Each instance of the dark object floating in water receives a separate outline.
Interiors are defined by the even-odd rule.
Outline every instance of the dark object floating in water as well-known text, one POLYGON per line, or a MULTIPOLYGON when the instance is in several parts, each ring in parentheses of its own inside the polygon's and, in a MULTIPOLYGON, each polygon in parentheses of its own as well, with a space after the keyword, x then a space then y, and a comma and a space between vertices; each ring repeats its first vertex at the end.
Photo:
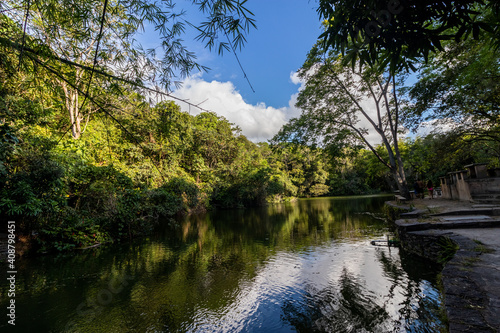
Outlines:
POLYGON ((400 245, 398 244, 401 243, 397 240, 372 240, 371 243, 372 245, 377 246, 386 246, 391 247, 391 246, 395 247, 400 245))

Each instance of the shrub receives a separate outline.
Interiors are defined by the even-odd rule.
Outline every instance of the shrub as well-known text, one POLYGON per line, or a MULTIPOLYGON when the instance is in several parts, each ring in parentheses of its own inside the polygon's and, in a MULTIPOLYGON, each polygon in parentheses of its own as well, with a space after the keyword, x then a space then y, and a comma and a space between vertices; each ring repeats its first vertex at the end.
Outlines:
POLYGON ((195 183, 190 181, 183 178, 174 177, 160 188, 165 191, 174 195, 182 198, 182 206, 181 210, 188 212, 193 208, 194 208, 198 205, 200 192, 198 187, 195 183))
POLYGON ((68 207, 61 212, 57 221, 40 229, 37 239, 40 247, 39 251, 44 252, 49 252, 54 250, 63 251, 79 248, 86 247, 111 241, 111 237, 101 226, 97 225, 93 219, 88 217, 82 216, 82 214, 72 208, 68 207))
POLYGON ((183 204, 182 197, 174 194, 170 192, 163 188, 157 188, 146 192, 145 204, 144 208, 144 212, 147 217, 153 218, 156 220, 162 217, 169 217, 173 216, 179 212, 183 211, 183 204))
POLYGON ((63 179, 64 175, 64 170, 59 164, 52 160, 50 154, 46 153, 37 153, 27 151, 23 155, 19 154, 14 156, 5 164, 4 181, 0 189, 0 213, 21 221, 20 226, 20 231, 27 231, 36 229, 36 223, 42 224, 47 222, 65 206, 64 194, 65 192, 63 179))

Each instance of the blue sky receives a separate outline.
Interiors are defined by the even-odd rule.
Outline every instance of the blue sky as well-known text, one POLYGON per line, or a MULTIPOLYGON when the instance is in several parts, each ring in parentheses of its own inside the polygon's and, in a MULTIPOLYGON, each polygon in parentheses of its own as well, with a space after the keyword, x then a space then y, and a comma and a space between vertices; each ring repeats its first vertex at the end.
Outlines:
MULTIPOLYGON (((265 141, 273 137, 290 118, 298 116, 300 111, 294 107, 296 96, 300 88, 300 83, 293 75, 302 65, 308 52, 314 44, 321 33, 321 23, 317 13, 315 0, 249 0, 245 6, 253 12, 257 27, 249 32, 246 45, 236 53, 256 93, 254 93, 246 80, 233 53, 227 51, 221 56, 217 54, 216 50, 210 51, 200 42, 193 40, 197 33, 188 30, 184 38, 186 46, 197 55, 199 63, 212 69, 207 73, 195 73, 185 80, 181 88, 173 91, 174 96, 188 100, 194 104, 202 103, 203 108, 216 112, 241 128, 243 134, 254 142, 265 141)), ((184 7, 187 11, 185 19, 198 24, 203 18, 196 7, 184 7)), ((149 31, 138 39, 145 48, 156 47, 158 43, 149 31)), ((201 112, 183 103, 177 102, 183 110, 195 114, 201 112)), ((178 1, 179 5, 186 6, 186 2, 178 1)))
POLYGON ((245 47, 238 52, 238 56, 255 90, 254 94, 244 77, 233 54, 227 52, 223 57, 214 56, 207 65, 213 69, 206 75, 202 75, 205 80, 232 81, 246 102, 253 104, 261 103, 278 108, 287 106, 291 95, 297 92, 297 85, 291 82, 290 74, 300 68, 304 61, 307 53, 311 48, 321 33, 319 18, 315 7, 317 2, 305 0, 251 0, 246 4, 255 15, 257 30, 252 30, 248 36, 248 42, 245 47))

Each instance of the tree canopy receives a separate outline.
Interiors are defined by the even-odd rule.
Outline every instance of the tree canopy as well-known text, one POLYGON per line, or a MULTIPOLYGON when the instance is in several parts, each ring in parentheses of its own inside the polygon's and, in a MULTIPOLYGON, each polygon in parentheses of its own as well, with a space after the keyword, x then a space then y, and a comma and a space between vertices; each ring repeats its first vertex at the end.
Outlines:
POLYGON ((320 0, 318 10, 320 17, 326 21, 326 30, 321 37, 325 46, 333 49, 340 50, 353 65, 357 62, 362 66, 363 64, 388 66, 391 72, 403 70, 415 70, 421 58, 427 60, 430 53, 443 50, 442 42, 448 40, 463 40, 472 34, 477 39, 481 31, 487 31, 498 39, 500 7, 496 1, 480 0, 448 0, 444 1, 426 0, 417 1, 407 0, 320 0))
POLYGON ((490 127, 497 125, 500 114, 500 53, 488 45, 486 41, 467 40, 459 43, 449 43, 444 51, 432 57, 432 62, 422 68, 419 74, 419 79, 409 90, 410 103, 406 107, 406 125, 413 128, 423 121, 434 119, 445 119, 455 121, 457 125, 461 124, 464 130, 481 125, 490 127))
POLYGON ((22 51, 39 56, 52 56, 56 62, 67 61, 90 65, 96 58, 98 67, 103 71, 131 81, 136 81, 145 79, 167 87, 174 82, 176 77, 183 77, 193 70, 206 68, 196 62, 196 55, 187 49, 182 38, 188 26, 194 27, 199 33, 198 37, 209 49, 216 48, 220 54, 232 46, 240 47, 246 42, 245 35, 255 24, 252 13, 244 6, 246 1, 226 0, 192 0, 192 4, 205 14, 206 21, 199 23, 191 23, 185 18, 186 13, 176 1, 124 0, 103 1, 99 0, 84 1, 80 0, 41 0, 32 2, 28 0, 16 1, 7 0, 0 4, 1 13, 11 18, 16 26, 22 28, 22 33, 3 29, 0 37, 11 39, 11 44, 2 39, 3 44, 10 47, 21 46, 22 51), (137 40, 138 34, 147 30, 155 30, 160 44, 153 49, 144 50, 137 40), (158 54, 158 47, 163 51, 158 54))

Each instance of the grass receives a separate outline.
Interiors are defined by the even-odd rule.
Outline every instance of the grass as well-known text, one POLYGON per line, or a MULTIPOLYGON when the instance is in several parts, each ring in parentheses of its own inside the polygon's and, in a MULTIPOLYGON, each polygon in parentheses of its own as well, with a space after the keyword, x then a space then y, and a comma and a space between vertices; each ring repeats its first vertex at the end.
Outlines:
POLYGON ((437 218, 433 217, 431 218, 424 216, 417 218, 417 221, 421 223, 435 223, 440 221, 439 218, 437 218))
POLYGON ((441 237, 438 242, 438 244, 441 248, 438 261, 439 263, 443 264, 451 260, 459 248, 458 244, 452 240, 448 237, 441 237))
MULTIPOLYGON (((443 279, 442 272, 438 274, 437 279, 437 287, 440 292, 440 304, 438 312, 438 315, 441 321, 447 329, 449 326, 449 320, 445 304, 445 292, 443 283, 443 279)), ((441 333, 445 333, 449 332, 448 329, 443 330, 440 330, 441 333)))
POLYGON ((477 263, 481 261, 482 260, 478 257, 480 256, 470 256, 472 257, 467 257, 463 259, 460 263, 462 266, 458 268, 462 271, 472 271, 472 267, 477 263))
POLYGON ((438 209, 434 207, 427 207, 427 211, 428 210, 430 214, 435 214, 439 212, 439 209, 438 209))
POLYGON ((480 254, 487 253, 492 253, 496 251, 486 246, 485 244, 478 240, 474 239, 473 241, 477 244, 475 248, 472 250, 475 252, 479 252, 480 254))

